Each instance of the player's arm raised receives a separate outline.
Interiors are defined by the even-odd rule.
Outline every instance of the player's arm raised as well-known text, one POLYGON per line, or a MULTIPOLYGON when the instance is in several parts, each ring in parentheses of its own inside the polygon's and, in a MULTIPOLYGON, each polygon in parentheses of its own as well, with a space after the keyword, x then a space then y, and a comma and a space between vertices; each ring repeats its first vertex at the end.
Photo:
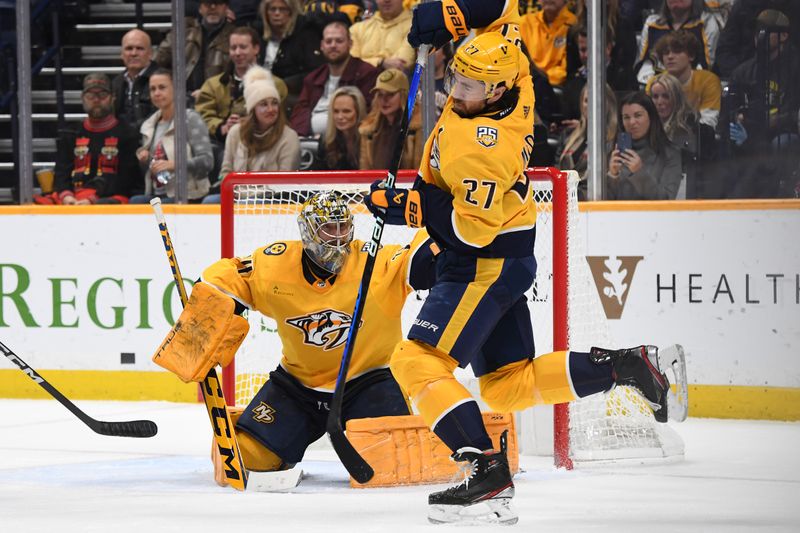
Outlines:
POLYGON ((219 364, 223 367, 230 363, 249 330, 248 321, 241 316, 244 309, 250 306, 250 291, 247 280, 252 269, 251 258, 222 259, 205 270, 201 281, 195 284, 188 302, 181 314, 153 357, 154 362, 174 373, 185 382, 202 381, 210 369, 219 364))
POLYGON ((453 39, 464 37, 468 33, 470 28, 483 28, 500 18, 502 14, 513 6, 505 7, 508 2, 517 5, 517 1, 509 2, 505 0, 439 0, 418 4, 414 9, 411 29, 409 33, 408 40, 412 47, 416 48, 423 44, 431 44, 435 47, 440 47, 453 39))

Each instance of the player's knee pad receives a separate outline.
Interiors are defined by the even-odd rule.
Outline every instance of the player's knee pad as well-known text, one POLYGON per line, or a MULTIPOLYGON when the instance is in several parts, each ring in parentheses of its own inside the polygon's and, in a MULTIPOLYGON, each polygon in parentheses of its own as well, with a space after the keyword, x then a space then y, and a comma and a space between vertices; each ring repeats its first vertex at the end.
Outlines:
POLYGON ((481 397, 493 409, 499 411, 512 411, 521 410, 539 404, 552 404, 569 402, 576 399, 569 381, 567 369, 569 352, 559 351, 540 356, 534 359, 527 359, 509 364, 479 378, 481 397))
POLYGON ((409 395, 427 424, 432 425, 446 412, 460 402, 471 397, 469 392, 452 374, 458 365, 457 361, 445 353, 418 341, 406 341, 400 343, 393 353, 390 363, 390 367, 395 378, 409 395))
POLYGON ((502 412, 522 410, 534 404, 533 394, 534 384, 533 360, 525 359, 504 366, 479 378, 479 384, 481 397, 491 409, 502 412))
POLYGON ((390 368, 393 375, 399 384, 413 399, 427 383, 439 379, 452 377, 453 372, 458 365, 457 361, 445 353, 421 342, 412 340, 405 340, 397 345, 390 359, 390 368))

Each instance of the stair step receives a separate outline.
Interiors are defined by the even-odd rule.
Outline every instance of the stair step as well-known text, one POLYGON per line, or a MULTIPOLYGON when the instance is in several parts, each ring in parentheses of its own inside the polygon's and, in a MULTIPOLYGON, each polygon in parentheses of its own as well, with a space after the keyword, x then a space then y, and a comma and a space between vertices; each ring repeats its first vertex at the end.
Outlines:
POLYGON ((81 56, 84 61, 99 60, 112 60, 116 62, 120 62, 120 45, 96 45, 94 46, 81 46, 80 49, 81 56))
MULTIPOLYGON (((136 14, 136 7, 134 3, 103 3, 89 5, 89 16, 92 18, 133 18, 136 14)), ((150 18, 163 17, 171 17, 171 2, 146 2, 142 4, 143 16, 150 18)))
MULTIPOLYGON (((31 115, 33 122, 53 122, 58 120, 58 113, 32 113, 31 115)), ((87 114, 85 113, 65 113, 64 116, 65 120, 69 122, 79 122, 86 118, 87 114)), ((11 114, 0 114, 0 123, 11 122, 11 114)))
MULTIPOLYGON (((89 66, 83 67, 62 67, 62 73, 66 75, 77 75, 84 76, 87 74, 97 72, 106 73, 110 78, 124 71, 124 66, 97 66, 93 67, 89 66)), ((54 75, 56 69, 53 67, 45 67, 41 69, 40 74, 47 75, 54 75)))
MULTIPOLYGON (((128 31, 137 27, 136 23, 132 22, 126 23, 102 23, 80 24, 75 24, 75 30, 81 32, 103 32, 124 31, 128 31)), ((172 27, 172 22, 144 22, 142 30, 165 31, 169 31, 172 27)))
MULTIPOLYGON (((55 168, 55 161, 42 161, 36 162, 35 160, 32 164, 34 169, 47 168, 55 168)), ((14 162, 0 162, 0 170, 14 170, 14 162)))
MULTIPOLYGON (((31 93, 31 100, 33 105, 49 105, 56 104, 56 92, 53 90, 33 90, 31 93)), ((65 105, 82 105, 81 90, 65 90, 63 92, 65 105)))
MULTIPOLYGON (((34 152, 56 152, 56 139, 52 138, 34 138, 32 141, 32 145, 34 152)), ((0 153, 10 153, 13 149, 13 139, 0 139, 0 153)))

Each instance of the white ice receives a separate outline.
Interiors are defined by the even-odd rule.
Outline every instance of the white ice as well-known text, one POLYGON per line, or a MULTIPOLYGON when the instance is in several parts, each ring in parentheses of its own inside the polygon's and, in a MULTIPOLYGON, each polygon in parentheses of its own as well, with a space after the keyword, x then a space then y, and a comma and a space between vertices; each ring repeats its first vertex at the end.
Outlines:
MULTIPOLYGON (((426 493, 442 486, 407 487, 390 489, 349 489, 347 474, 329 449, 311 449, 302 465, 308 475, 292 493, 241 493, 214 485, 209 462, 210 426, 202 405, 162 403, 76 402, 92 417, 104 420, 152 419, 159 425, 159 435, 150 439, 126 439, 96 435, 54 400, 0 400, 0 533, 141 532, 311 532, 382 533, 453 530, 452 526, 436 526, 426 523, 426 493)), ((548 457, 521 457, 523 472, 517 476, 515 505, 521 518, 516 526, 470 528, 474 531, 581 532, 677 532, 800 531, 800 423, 692 419, 675 427, 687 444, 685 461, 661 466, 616 466, 569 471, 556 470, 548 457)))

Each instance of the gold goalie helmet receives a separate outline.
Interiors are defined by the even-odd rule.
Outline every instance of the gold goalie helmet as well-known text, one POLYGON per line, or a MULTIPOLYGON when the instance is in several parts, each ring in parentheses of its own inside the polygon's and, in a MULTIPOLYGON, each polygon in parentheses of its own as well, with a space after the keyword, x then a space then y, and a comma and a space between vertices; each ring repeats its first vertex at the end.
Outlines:
POLYGON ((350 250, 349 245, 353 238, 354 231, 353 216, 344 197, 338 191, 324 191, 313 194, 303 205, 297 219, 304 248, 311 259, 319 266, 331 273, 339 273, 350 250))
POLYGON ((519 74, 519 49, 497 32, 485 32, 458 48, 449 66, 445 80, 445 88, 449 95, 456 99, 468 101, 484 100, 490 98, 500 83, 511 89, 519 74))

